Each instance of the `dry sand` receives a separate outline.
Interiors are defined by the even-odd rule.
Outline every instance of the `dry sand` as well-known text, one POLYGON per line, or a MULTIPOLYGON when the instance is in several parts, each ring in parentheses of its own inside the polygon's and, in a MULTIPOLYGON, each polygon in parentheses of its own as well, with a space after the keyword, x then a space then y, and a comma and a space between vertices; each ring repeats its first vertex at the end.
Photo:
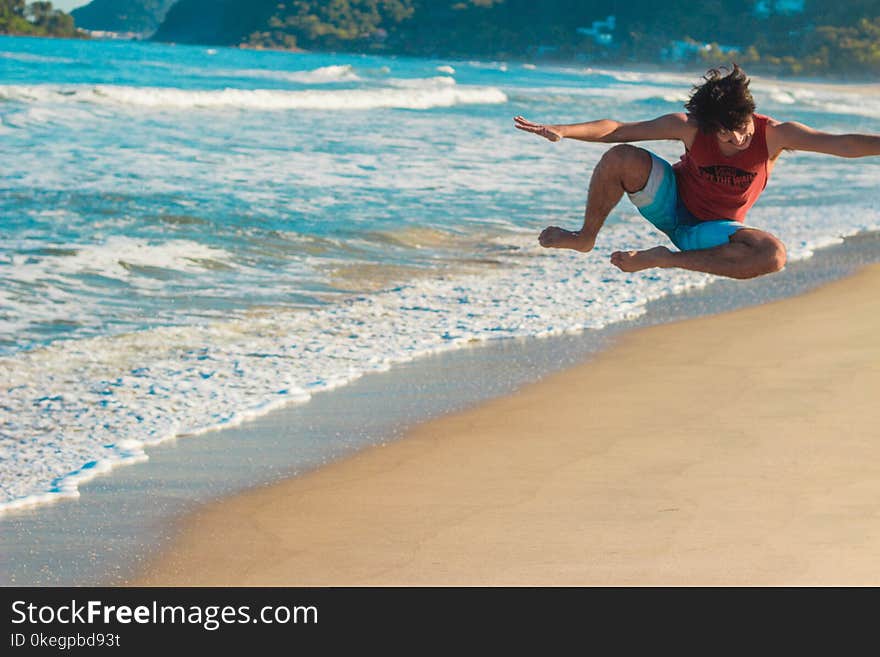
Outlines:
POLYGON ((134 583, 162 585, 879 585, 880 575, 880 265, 803 296, 731 313, 630 332, 596 359, 468 411, 422 425, 401 441, 366 451, 312 473, 219 502, 183 520, 179 541, 134 583))

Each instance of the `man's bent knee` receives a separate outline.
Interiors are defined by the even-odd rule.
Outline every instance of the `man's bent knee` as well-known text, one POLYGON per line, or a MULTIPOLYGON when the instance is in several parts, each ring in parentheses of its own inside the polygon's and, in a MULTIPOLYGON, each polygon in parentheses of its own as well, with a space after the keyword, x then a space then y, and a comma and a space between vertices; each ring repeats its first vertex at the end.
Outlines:
POLYGON ((601 164, 612 168, 617 174, 625 191, 629 193, 634 193, 643 189, 646 184, 652 168, 652 160, 650 152, 644 149, 627 144, 617 144, 603 154, 601 164))
POLYGON ((787 263, 787 254, 784 244, 772 234, 754 229, 747 228, 736 231, 730 238, 730 242, 740 242, 748 245, 755 250, 755 257, 756 275, 774 273, 782 270, 787 263))

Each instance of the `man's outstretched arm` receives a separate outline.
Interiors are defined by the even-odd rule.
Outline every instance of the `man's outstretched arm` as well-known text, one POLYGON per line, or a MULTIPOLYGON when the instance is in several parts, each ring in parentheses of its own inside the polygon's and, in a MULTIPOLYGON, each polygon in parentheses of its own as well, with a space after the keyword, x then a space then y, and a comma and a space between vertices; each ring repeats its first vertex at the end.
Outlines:
POLYGON ((880 136, 864 134, 832 134, 819 131, 797 122, 787 122, 773 125, 768 132, 768 150, 777 153, 783 150, 798 150, 815 152, 843 157, 852 158, 880 155, 880 136))
POLYGON ((603 119, 584 123, 560 125, 538 124, 519 116, 514 119, 516 128, 539 135, 551 141, 558 141, 565 138, 591 142, 618 143, 653 140, 681 140, 688 143, 697 129, 684 113, 675 113, 661 116, 657 118, 645 121, 625 123, 609 119, 603 119))

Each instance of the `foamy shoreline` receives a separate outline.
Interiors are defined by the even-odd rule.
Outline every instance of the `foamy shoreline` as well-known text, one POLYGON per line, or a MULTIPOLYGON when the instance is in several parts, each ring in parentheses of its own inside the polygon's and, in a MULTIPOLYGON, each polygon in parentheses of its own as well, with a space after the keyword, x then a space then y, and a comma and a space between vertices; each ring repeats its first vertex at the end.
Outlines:
POLYGON ((598 358, 476 408, 422 425, 386 449, 372 449, 308 475, 215 503, 183 520, 181 537, 133 583, 151 585, 265 585, 322 586, 373 585, 876 585, 880 580, 876 559, 880 546, 880 447, 877 442, 880 342, 880 264, 798 297, 747 309, 630 332, 598 358))
POLYGON ((2 582, 9 584, 116 584, 128 580, 133 570, 173 539, 174 519, 211 500, 321 467, 329 458, 321 446, 344 436, 344 449, 338 456, 399 437, 405 429, 437 415, 460 411, 477 403, 508 393, 537 378, 586 359, 621 331, 745 306, 768 299, 783 298, 845 275, 862 264, 878 261, 880 234, 849 238, 845 244, 818 251, 812 259, 793 264, 780 275, 750 282, 719 281, 703 290, 667 298, 649 305, 647 314, 636 321, 616 325, 613 329, 537 340, 514 340, 432 356, 395 367, 392 371, 367 376, 346 387, 317 395, 307 404, 282 409, 242 425, 200 437, 180 439, 149 449, 150 460, 83 484, 79 499, 10 514, 0 520, 2 582))

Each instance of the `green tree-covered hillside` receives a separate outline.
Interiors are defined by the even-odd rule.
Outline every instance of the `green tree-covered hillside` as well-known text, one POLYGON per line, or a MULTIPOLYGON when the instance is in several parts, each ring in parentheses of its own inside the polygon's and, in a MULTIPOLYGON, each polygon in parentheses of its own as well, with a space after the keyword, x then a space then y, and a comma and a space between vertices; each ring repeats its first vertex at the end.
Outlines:
POLYGON ((25 0, 0 0, 0 34, 14 34, 40 36, 52 36, 69 37, 78 36, 73 19, 70 15, 62 11, 54 9, 51 2, 39 1, 26 4, 25 0))
POLYGON ((880 58, 877 30, 880 25, 880 0, 707 0, 631 0, 625 4, 613 0, 441 0, 177 0, 156 35, 159 40, 195 43, 464 57, 471 56, 505 58, 545 56, 586 61, 711 63, 736 59, 756 69, 763 68, 780 72, 880 74, 880 58))

